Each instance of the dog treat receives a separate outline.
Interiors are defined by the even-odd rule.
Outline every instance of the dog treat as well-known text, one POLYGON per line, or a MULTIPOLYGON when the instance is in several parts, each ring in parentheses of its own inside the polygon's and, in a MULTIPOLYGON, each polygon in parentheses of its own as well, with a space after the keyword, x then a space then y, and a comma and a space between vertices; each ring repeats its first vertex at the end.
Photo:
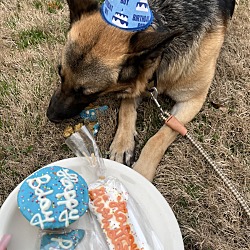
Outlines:
POLYGON ((54 229, 67 227, 72 223, 80 218, 86 211, 88 207, 88 188, 86 182, 79 174, 72 170, 58 166, 51 166, 40 169, 24 180, 19 190, 17 198, 18 206, 21 212, 31 225, 40 227, 42 229, 54 229))
POLYGON ((67 138, 70 136, 75 132, 79 131, 83 125, 83 123, 79 123, 75 125, 74 128, 71 126, 67 126, 64 130, 63 135, 66 139, 67 138))
POLYGON ((67 126, 64 130, 63 135, 66 139, 67 138, 74 133, 74 130, 72 126, 67 126))
POLYGON ((86 121, 95 122, 99 121, 98 120, 98 112, 103 113, 108 110, 108 106, 106 105, 102 106, 100 106, 94 107, 95 106, 90 107, 90 106, 85 109, 81 111, 80 116, 82 118, 86 121))
POLYGON ((70 250, 74 250, 82 239, 83 239, 85 233, 84 230, 80 229, 76 230, 72 230, 71 232, 62 234, 58 234, 52 233, 54 234, 46 234, 42 236, 40 250, 44 250, 57 249, 61 250, 65 249, 70 250))
POLYGON ((105 113, 103 112, 107 111, 108 107, 107 105, 101 106, 97 106, 89 105, 88 107, 81 111, 80 116, 80 117, 84 119, 84 122, 88 128, 92 133, 95 137, 99 131, 100 127, 100 126, 98 122, 98 113, 105 113))
POLYGON ((108 243, 109 249, 116 250, 124 249, 131 250, 146 250, 144 243, 141 242, 137 236, 135 229, 129 217, 127 203, 128 193, 126 193, 122 190, 118 190, 118 187, 112 187, 104 182, 102 182, 103 184, 95 186, 89 188, 90 204, 90 210, 95 214, 100 225, 105 234, 108 243))
POLYGON ((83 123, 79 123, 74 126, 74 131, 76 132, 80 130, 83 125, 83 123))

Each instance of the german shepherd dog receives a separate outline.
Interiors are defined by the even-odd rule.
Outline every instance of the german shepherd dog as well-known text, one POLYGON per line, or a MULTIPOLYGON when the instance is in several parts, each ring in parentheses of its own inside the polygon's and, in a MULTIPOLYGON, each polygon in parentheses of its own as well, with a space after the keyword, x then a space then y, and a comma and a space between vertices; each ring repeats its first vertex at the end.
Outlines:
MULTIPOLYGON (((53 122, 58 122, 77 115, 85 107, 99 97, 112 92, 122 99, 119 114, 119 122, 116 134, 110 148, 110 158, 127 165, 131 165, 135 146, 136 124, 138 100, 142 94, 146 92, 150 80, 155 74, 157 79, 157 88, 159 93, 166 94, 176 102, 171 112, 183 124, 189 123, 200 110, 205 100, 215 73, 216 64, 224 39, 227 26, 233 14, 235 4, 235 0, 211 0, 207 1, 193 0, 149 0, 149 4, 154 15, 154 20, 150 27, 143 31, 131 32, 125 31, 107 24, 101 16, 98 2, 94 0, 67 0, 70 12, 70 27, 59 67, 59 74, 62 80, 52 97, 47 112, 47 117, 53 122)), ((169 145, 175 140, 177 133, 165 125, 155 135, 148 140, 133 168, 152 182, 157 166, 169 145)))

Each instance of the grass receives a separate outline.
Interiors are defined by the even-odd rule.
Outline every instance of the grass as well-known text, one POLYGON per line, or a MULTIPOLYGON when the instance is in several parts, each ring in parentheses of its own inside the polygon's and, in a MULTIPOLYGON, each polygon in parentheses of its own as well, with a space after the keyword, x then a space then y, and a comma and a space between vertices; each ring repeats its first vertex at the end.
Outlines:
MULTIPOLYGON (((65 1, 13 0, 0 3, 0 31, 1 36, 0 45, 1 51, 0 60, 0 206, 13 189, 27 176, 39 168, 54 161, 73 156, 65 144, 62 133, 67 123, 56 125, 50 123, 45 116, 50 97, 59 79, 57 75, 57 67, 68 27, 68 11, 65 1)), ((189 142, 183 138, 179 137, 166 152, 160 164, 153 183, 167 200, 174 212, 180 226, 184 241, 186 250, 228 250, 249 249, 250 223, 240 206, 224 184, 189 142)), ((192 122, 188 124, 188 129, 202 144, 205 149, 220 166, 248 201, 250 197, 250 139, 249 135, 250 79, 249 67, 250 63, 250 52, 249 1, 241 0, 232 22, 218 62, 216 74, 206 102, 201 111, 192 122)), ((161 126, 161 122, 158 118, 157 110, 151 100, 144 99, 138 109, 137 138, 135 157, 138 157, 143 146, 146 142, 161 126)), ((100 117, 101 129, 96 139, 104 157, 108 156, 110 144, 115 133, 117 122, 118 103, 113 97, 100 99, 98 103, 109 104, 109 110, 106 115, 100 117)), ((160 100, 165 109, 170 109, 173 103, 169 100, 162 96, 160 100)))
POLYGON ((0 80, 0 92, 1 96, 4 96, 8 94, 10 90, 11 89, 9 85, 6 81, 2 80, 1 82, 0 80))
POLYGON ((23 30, 18 34, 18 38, 17 43, 18 47, 22 49, 29 47, 27 46, 35 45, 39 44, 47 40, 48 39, 48 35, 42 30, 36 27, 34 28, 32 27, 31 29, 27 30, 23 30))
POLYGON ((41 1, 37 0, 33 1, 33 6, 38 10, 42 9, 43 5, 41 1))
POLYGON ((56 0, 54 1, 50 1, 47 5, 47 10, 51 13, 57 13, 57 10, 59 10, 63 8, 63 4, 61 0, 56 0))

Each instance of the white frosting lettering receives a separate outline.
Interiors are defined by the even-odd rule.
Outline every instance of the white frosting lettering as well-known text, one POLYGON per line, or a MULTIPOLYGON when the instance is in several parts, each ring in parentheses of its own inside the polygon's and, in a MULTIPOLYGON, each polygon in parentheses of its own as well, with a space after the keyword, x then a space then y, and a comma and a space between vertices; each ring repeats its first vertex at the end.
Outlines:
POLYGON ((61 182, 63 186, 64 186, 66 191, 71 190, 74 188, 74 184, 68 179, 65 178, 61 179, 61 182))
POLYGON ((59 247, 63 249, 68 249, 72 247, 73 245, 73 241, 60 238, 51 238, 51 241, 53 241, 57 242, 59 247))
POLYGON ((66 207, 70 210, 71 210, 77 206, 78 205, 78 201, 74 198, 76 198, 76 191, 74 190, 66 191, 66 187, 64 190, 64 193, 55 195, 58 197, 60 197, 64 196, 65 200, 63 201, 58 201, 57 204, 60 205, 66 205, 66 207))
POLYGON ((44 226, 44 222, 52 222, 54 221, 54 217, 50 217, 54 213, 51 211, 47 211, 50 207, 51 206, 51 202, 46 196, 54 192, 52 191, 54 190, 49 190, 46 192, 45 192, 41 189, 40 188, 42 184, 45 184, 49 182, 51 178, 47 173, 46 175, 27 180, 28 185, 32 188, 37 196, 38 201, 40 206, 41 212, 44 216, 44 219, 42 219, 41 215, 38 213, 35 214, 30 221, 30 224, 33 225, 39 225, 43 230, 44 226))
POLYGON ((39 189, 42 184, 45 184, 49 182, 51 178, 48 174, 44 175, 42 177, 38 177, 31 179, 27 180, 28 185, 33 189, 35 189, 33 190, 39 189), (37 185, 33 185, 36 183, 37 183, 37 185), (45 179, 44 181, 42 180, 45 179))
POLYGON ((71 213, 68 213, 68 210, 64 210, 60 215, 58 220, 61 222, 65 222, 65 227, 69 226, 69 220, 75 220, 79 219, 79 217, 78 210, 76 209, 74 209, 69 212, 71 213))
POLYGON ((38 213, 34 215, 30 221, 30 224, 34 226, 38 225, 42 228, 40 229, 44 229, 44 222, 48 222, 49 221, 45 219, 43 220, 40 213, 38 213))
POLYGON ((70 174, 68 173, 68 169, 64 169, 57 172, 57 176, 62 177, 63 177, 60 181, 63 186, 64 186, 64 190, 63 193, 60 193, 55 196, 60 199, 60 198, 64 197, 65 200, 61 200, 56 203, 59 205, 65 205, 67 209, 66 209, 60 213, 59 220, 61 222, 65 222, 65 226, 66 228, 69 224, 69 220, 75 220, 79 219, 78 210, 74 208, 77 207, 79 203, 77 199, 75 199, 76 197, 76 191, 71 189, 75 188, 74 187, 73 181, 74 183, 78 182, 78 178, 76 174, 70 174), (70 210, 69 214, 68 210, 70 210))
POLYGON ((63 177, 68 179, 75 183, 78 182, 78 178, 77 174, 73 174, 73 173, 71 174, 67 173, 70 171, 67 169, 62 169, 64 170, 60 170, 57 172, 57 176, 59 177, 63 177))
POLYGON ((65 227, 69 226, 69 219, 68 210, 63 210, 65 211, 62 211, 60 215, 58 220, 61 222, 65 222, 65 227))
MULTIPOLYGON (((45 216, 45 220, 50 222, 54 220, 53 216, 52 218, 48 218, 53 214, 53 211, 46 211, 50 208, 51 204, 51 201, 49 199, 45 198, 46 199, 41 199, 40 202, 41 213, 45 216)), ((39 201, 39 196, 38 199, 39 201)))
POLYGON ((70 211, 69 215, 69 219, 74 220, 80 219, 79 218, 78 210, 76 209, 74 209, 70 211))

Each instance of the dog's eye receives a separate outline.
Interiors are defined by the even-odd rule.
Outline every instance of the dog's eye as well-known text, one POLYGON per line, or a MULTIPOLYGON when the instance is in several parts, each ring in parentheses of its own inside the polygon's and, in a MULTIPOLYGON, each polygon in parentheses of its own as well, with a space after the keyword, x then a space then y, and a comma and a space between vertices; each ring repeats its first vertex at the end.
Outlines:
POLYGON ((75 94, 77 94, 82 95, 85 89, 85 88, 81 86, 82 87, 77 87, 73 89, 75 90, 73 90, 75 94))

